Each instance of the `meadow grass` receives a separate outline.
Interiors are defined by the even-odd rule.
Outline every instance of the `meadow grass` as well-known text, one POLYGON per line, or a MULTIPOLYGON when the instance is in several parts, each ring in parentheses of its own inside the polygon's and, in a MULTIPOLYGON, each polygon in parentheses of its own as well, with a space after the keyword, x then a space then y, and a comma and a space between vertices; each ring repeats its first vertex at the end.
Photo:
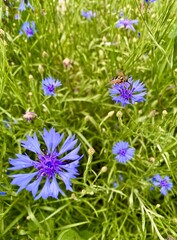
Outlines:
POLYGON ((177 5, 175 1, 168 0, 164 1, 159 0, 150 4, 145 3, 142 9, 142 1, 136 0, 109 1, 101 0, 82 1, 78 0, 58 1, 30 1, 35 10, 28 9, 20 13, 20 19, 15 20, 14 16, 18 11, 19 2, 8 1, 11 6, 7 6, 1 1, 0 62, 1 66, 0 83, 0 115, 1 127, 0 154, 1 178, 0 191, 6 192, 6 196, 0 196, 0 239, 25 240, 126 240, 131 239, 136 240, 177 239, 177 204, 176 200, 177 138, 177 93, 177 44, 177 5), (26 135, 31 135, 35 132, 42 132, 44 127, 49 130, 53 126, 58 132, 68 134, 75 134, 81 146, 80 153, 85 155, 80 161, 79 176, 72 181, 73 193, 65 190, 66 198, 60 195, 58 199, 49 198, 35 201, 31 193, 24 189, 16 195, 17 186, 10 183, 8 167, 10 166, 8 159, 15 158, 16 153, 24 153, 24 149, 20 146, 20 141, 26 139, 26 135), (117 74, 118 69, 123 70, 127 76, 132 76, 135 80, 139 79, 146 85, 147 91, 146 101, 132 105, 122 106, 112 101, 108 90, 110 79, 117 74), (113 145, 120 141, 127 141, 135 150, 134 158, 126 164, 121 164, 116 161, 112 152, 113 145), (172 190, 165 196, 161 195, 159 189, 150 190, 151 184, 150 180, 157 172, 162 176, 169 176, 173 184, 172 190), (42 80, 49 75, 61 81, 62 86, 56 90, 56 96, 44 96, 42 89, 42 80), (115 28, 115 24, 119 19, 121 10, 124 17, 139 20, 134 32, 129 30, 115 28), (31 39, 18 33, 24 21, 35 21, 37 32, 31 39), (81 13, 82 9, 95 11, 96 16, 89 20, 82 17, 81 13), (22 116, 28 110, 35 112, 38 116, 32 121, 26 121, 22 116), (63 61, 66 57, 72 60, 71 67, 66 69, 63 65, 63 61))

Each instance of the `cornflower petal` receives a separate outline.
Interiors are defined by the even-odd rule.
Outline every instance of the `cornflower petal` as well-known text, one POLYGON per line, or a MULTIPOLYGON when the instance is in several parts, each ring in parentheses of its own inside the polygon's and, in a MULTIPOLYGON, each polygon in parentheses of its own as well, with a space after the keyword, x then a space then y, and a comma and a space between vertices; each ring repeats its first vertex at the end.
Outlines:
POLYGON ((60 152, 59 150, 59 155, 63 154, 63 153, 72 149, 74 149, 72 148, 76 145, 77 141, 78 140, 74 140, 75 136, 74 134, 72 137, 68 136, 63 145, 61 148, 60 152))
MULTIPOLYGON (((14 178, 11 183, 13 185, 15 184, 23 188, 25 188, 32 179, 33 177, 37 175, 37 172, 33 172, 35 173, 21 174, 17 174, 8 176, 14 178)), ((20 190, 22 190, 21 188, 20 190)), ((18 191, 19 193, 19 190, 18 191)))
POLYGON ((162 187, 160 190, 160 191, 162 195, 166 195, 167 193, 167 188, 166 187, 162 187))
POLYGON ((41 196, 43 199, 47 199, 50 195, 50 182, 48 178, 47 178, 45 183, 41 191, 37 197, 35 197, 35 200, 38 200, 41 196))
POLYGON ((66 187, 66 190, 68 190, 72 192, 73 190, 71 186, 72 185, 70 181, 70 180, 69 176, 70 178, 69 174, 71 173, 65 172, 60 172, 59 174, 63 181, 66 187))
MULTIPOLYGON (((69 170, 69 171, 72 176, 72 178, 76 178, 75 177, 74 175, 78 175, 77 167, 79 166, 79 161, 82 157, 82 156, 76 161, 74 161, 66 165, 63 165, 62 168, 63 169, 67 170, 65 171, 69 170)), ((59 174, 60 176, 60 171, 59 174)))
POLYGON ((138 24, 138 20, 131 20, 130 23, 133 24, 138 24))
POLYGON ((59 133, 56 133, 54 128, 50 128, 52 129, 48 132, 45 128, 44 131, 44 132, 42 136, 44 141, 45 141, 45 143, 47 147, 48 152, 53 152, 58 145, 61 141, 64 135, 65 134, 60 135, 59 133))
POLYGON ((133 31, 135 31, 135 27, 134 29, 133 25, 128 25, 124 28, 129 29, 133 31))
POLYGON ((7 193, 5 192, 0 192, 0 195, 3 196, 7 195, 7 193))
POLYGON ((30 4, 29 0, 27 0, 27 2, 26 4, 24 0, 22 0, 19 6, 18 10, 21 11, 25 11, 27 6, 29 8, 31 8, 34 12, 34 7, 30 4))
POLYGON ((126 29, 132 29, 130 30, 135 31, 134 26, 133 28, 133 24, 138 24, 138 20, 134 20, 124 19, 120 19, 116 24, 116 28, 120 28, 124 27, 126 29))
POLYGON ((62 158, 60 160, 64 161, 65 160, 69 159, 70 160, 75 160, 79 158, 80 156, 77 154, 80 148, 80 144, 76 149, 72 150, 72 151, 62 158))
POLYGON ((32 192, 33 197, 35 197, 38 191, 38 189, 42 179, 42 176, 41 176, 36 179, 38 180, 36 180, 32 183, 27 186, 26 189, 27 190, 31 192, 32 192))
POLYGON ((18 10, 21 11, 25 11, 26 9, 25 3, 24 0, 22 0, 19 6, 18 10))
POLYGON ((14 166, 15 167, 8 168, 8 170, 17 170, 25 168, 32 167, 34 162, 34 161, 30 159, 27 155, 17 154, 15 155, 19 158, 15 159, 11 159, 11 157, 9 160, 10 164, 14 166))
POLYGON ((27 6, 33 10, 34 12, 34 7, 30 4, 29 0, 28 1, 27 6))
POLYGON ((24 141, 26 140, 21 141, 21 145, 25 148, 35 153, 41 153, 40 146, 40 144, 36 135, 36 134, 35 132, 33 137, 32 137, 28 135, 27 136, 27 141, 24 141))
POLYGON ((96 13, 91 11, 91 10, 87 12, 83 10, 82 9, 81 14, 85 19, 91 20, 89 19, 96 17, 96 13))
POLYGON ((59 187, 55 177, 54 178, 53 176, 52 181, 50 185, 50 196, 54 198, 58 199, 58 194, 61 193, 64 197, 65 195, 65 194, 59 187))

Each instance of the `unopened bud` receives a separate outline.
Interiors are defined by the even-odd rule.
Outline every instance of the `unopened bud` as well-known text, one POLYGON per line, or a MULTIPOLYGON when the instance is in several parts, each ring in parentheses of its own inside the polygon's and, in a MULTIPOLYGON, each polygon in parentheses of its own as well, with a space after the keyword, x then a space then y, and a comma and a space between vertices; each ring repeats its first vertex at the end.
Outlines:
POLYGON ((173 221, 176 225, 177 223, 177 218, 174 218, 173 221))
POLYGON ((122 111, 118 111, 116 115, 118 118, 121 118, 123 114, 122 111))
POLYGON ((167 240, 174 240, 176 239, 172 237, 174 236, 169 235, 166 239, 167 240))
POLYGON ((44 16, 46 16, 47 12, 46 13, 45 9, 42 9, 41 11, 41 15, 44 16))
POLYGON ((2 36, 3 34, 3 37, 5 33, 1 28, 0 31, 0 36, 2 36))
POLYGON ((87 116, 89 115, 85 116, 85 118, 84 118, 86 122, 89 121, 89 116, 87 116))
POLYGON ((48 57, 48 53, 45 51, 42 52, 42 57, 44 58, 48 57))
POLYGON ((70 68, 72 63, 70 59, 69 58, 65 58, 63 61, 63 66, 66 68, 70 68))
POLYGON ((77 200, 78 200, 78 199, 75 194, 76 193, 72 193, 71 196, 72 199, 77 200))
POLYGON ((162 111, 162 116, 165 116, 169 113, 165 110, 162 111))
POLYGON ((91 155, 93 155, 95 152, 94 148, 89 148, 88 150, 88 154, 91 155))
POLYGON ((33 78, 34 80, 33 75, 29 74, 31 75, 28 76, 29 80, 33 80, 33 78))
POLYGON ((137 42, 137 38, 134 37, 132 40, 135 44, 137 42))
POLYGON ((84 196, 86 194, 86 190, 84 189, 83 188, 81 192, 84 196))
POLYGON ((103 173, 107 172, 108 168, 107 170, 107 166, 103 166, 101 169, 102 174, 103 173))
POLYGON ((110 111, 107 116, 110 117, 112 117, 114 115, 114 111, 110 111))
POLYGON ((155 158, 154 157, 150 157, 149 160, 150 162, 154 163, 155 162, 155 158))
POLYGON ((41 72, 41 75, 44 71, 44 69, 42 65, 40 64, 39 63, 38 70, 40 74, 41 72))
POLYGON ((156 110, 152 110, 149 114, 149 117, 154 117, 157 113, 157 111, 156 110))

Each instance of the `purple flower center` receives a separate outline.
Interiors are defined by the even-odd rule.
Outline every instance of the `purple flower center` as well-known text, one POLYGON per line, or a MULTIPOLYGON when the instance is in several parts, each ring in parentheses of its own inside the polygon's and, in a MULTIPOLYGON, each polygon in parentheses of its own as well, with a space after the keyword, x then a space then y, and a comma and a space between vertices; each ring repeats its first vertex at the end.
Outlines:
POLYGON ((168 182, 165 180, 161 180, 160 183, 161 187, 167 187, 168 186, 168 182))
POLYGON ((54 86, 53 84, 49 84, 47 87, 49 92, 54 92, 55 87, 54 86))
POLYGON ((32 28, 27 28, 26 32, 27 34, 28 35, 33 36, 34 33, 32 28))
POLYGON ((129 23, 130 25, 129 20, 124 20, 123 24, 124 26, 125 27, 129 25, 129 23))
POLYGON ((119 152, 120 155, 125 156, 127 151, 127 149, 121 149, 119 152))
POLYGON ((131 99, 132 97, 132 93, 133 91, 129 89, 127 89, 123 87, 123 88, 120 89, 120 93, 121 97, 127 100, 131 99))
POLYGON ((34 165, 34 166, 38 171, 38 176, 45 176, 49 178, 51 178, 60 171, 61 171, 61 165, 65 165, 63 164, 65 163, 57 159, 58 153, 56 152, 54 152, 50 154, 43 154, 45 155, 38 154, 38 158, 39 162, 36 162, 34 165))

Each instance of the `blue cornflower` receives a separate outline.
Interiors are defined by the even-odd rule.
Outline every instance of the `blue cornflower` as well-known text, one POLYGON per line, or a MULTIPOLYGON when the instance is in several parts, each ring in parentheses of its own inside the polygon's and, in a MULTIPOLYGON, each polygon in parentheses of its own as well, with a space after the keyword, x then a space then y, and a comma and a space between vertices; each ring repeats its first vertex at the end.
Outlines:
POLYGON ((122 175, 123 174, 119 174, 118 176, 118 180, 115 180, 113 183, 113 187, 116 188, 117 188, 124 179, 122 175))
POLYGON ((151 3, 157 1, 155 0, 145 0, 146 3, 151 3))
POLYGON ((42 88, 44 92, 44 95, 55 95, 55 88, 60 86, 62 85, 60 81, 52 78, 53 77, 47 77, 49 78, 45 78, 42 82, 42 88))
POLYGON ((145 85, 140 82, 140 80, 138 80, 134 81, 131 76, 128 80, 128 82, 125 82, 117 84, 112 85, 112 89, 109 89, 112 100, 116 102, 117 105, 119 102, 124 106, 128 104, 133 104, 136 102, 141 102, 145 101, 144 97, 146 94, 145 89, 146 91, 145 85))
POLYGON ((6 192, 0 192, 0 196, 5 196, 6 194, 6 192))
POLYGON ((115 159, 120 163, 127 164, 125 163, 133 158, 135 149, 129 147, 129 143, 128 142, 120 141, 121 142, 117 142, 113 147, 112 150, 113 154, 117 155, 116 156, 115 159))
POLYGON ((31 22, 24 22, 24 23, 21 28, 20 33, 20 34, 24 34, 25 33, 29 39, 31 37, 37 32, 35 28, 36 28, 35 22, 33 21, 31 22))
POLYGON ((19 15, 18 13, 14 15, 14 19, 17 20, 21 19, 20 18, 20 13, 19 15))
POLYGON ((26 10, 26 6, 28 8, 31 8, 34 12, 34 7, 31 5, 29 0, 22 0, 19 6, 18 10, 21 11, 25 11, 26 10))
POLYGON ((46 146, 46 150, 41 150, 39 142, 35 132, 33 137, 27 135, 27 140, 21 141, 21 146, 34 153, 36 156, 33 161, 27 154, 16 154, 17 158, 15 159, 9 159, 10 164, 14 166, 8 169, 11 170, 19 170, 27 168, 31 168, 29 173, 26 173, 10 175, 10 177, 14 178, 11 184, 15 184, 20 187, 17 192, 19 192, 24 189, 31 192, 35 198, 35 201, 41 197, 45 199, 49 197, 57 198, 59 193, 65 195, 59 186, 57 180, 63 181, 66 187, 66 190, 72 191, 72 185, 70 181, 71 179, 75 178, 78 173, 77 168, 79 164, 79 160, 84 156, 78 156, 78 152, 80 149, 80 145, 75 147, 77 140, 74 135, 72 136, 68 136, 59 149, 58 147, 63 139, 64 134, 57 133, 53 127, 50 131, 45 130, 41 134, 46 146), (35 179, 32 181, 33 177, 35 179), (40 185, 44 185, 43 187, 40 185))
MULTIPOLYGON (((173 184, 174 183, 170 182, 170 178, 167 176, 164 177, 164 179, 158 174, 156 174, 151 180, 152 184, 156 187, 160 187, 160 191, 162 195, 166 195, 168 191, 170 191, 172 189, 173 185, 173 184)), ((150 189, 153 190, 153 187, 150 189)))
POLYGON ((82 9, 81 14, 84 18, 91 20, 89 19, 96 17, 96 13, 91 11, 91 10, 87 12, 83 10, 82 9))
POLYGON ((120 18, 123 17, 124 13, 123 14, 123 10, 120 10, 119 16, 120 18))
POLYGON ((122 28, 123 27, 127 29, 132 29, 130 30, 135 31, 134 26, 133 28, 133 24, 138 24, 138 20, 133 20, 125 19, 121 19, 117 22, 116 27, 118 28, 122 28))

